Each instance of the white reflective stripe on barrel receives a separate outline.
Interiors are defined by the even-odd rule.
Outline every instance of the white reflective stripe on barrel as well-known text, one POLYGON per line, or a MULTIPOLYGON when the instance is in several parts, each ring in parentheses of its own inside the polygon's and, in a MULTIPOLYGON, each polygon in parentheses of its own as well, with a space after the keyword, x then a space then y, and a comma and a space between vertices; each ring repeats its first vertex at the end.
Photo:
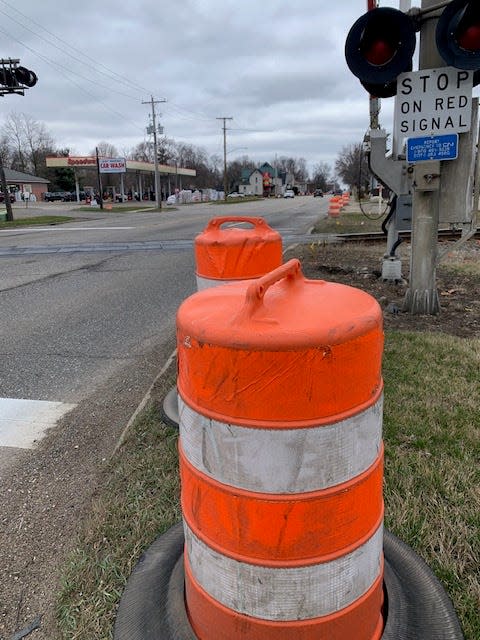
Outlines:
POLYGON ((309 619, 334 613, 350 605, 370 589, 380 573, 382 561, 383 526, 379 527, 373 536, 364 544, 350 553, 329 562, 300 567, 276 568, 248 564, 220 554, 204 544, 184 523, 187 554, 193 575, 198 584, 213 598, 231 610, 266 620, 280 621, 309 619))
POLYGON ((179 419, 182 448, 187 458, 195 468, 219 482, 242 489, 268 493, 302 493, 324 489, 350 480, 368 469, 378 457, 381 445, 383 394, 376 403, 364 411, 344 420, 323 426, 291 429, 279 428, 253 428, 220 422, 206 417, 194 411, 179 397, 179 419))

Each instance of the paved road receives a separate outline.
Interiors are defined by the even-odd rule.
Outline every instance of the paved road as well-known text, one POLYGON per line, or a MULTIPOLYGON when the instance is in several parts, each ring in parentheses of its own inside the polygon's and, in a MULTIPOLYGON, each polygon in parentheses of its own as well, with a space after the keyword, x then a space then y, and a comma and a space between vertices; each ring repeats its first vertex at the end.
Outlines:
MULTIPOLYGON (((299 197, 292 200, 273 200, 235 204, 227 207, 208 204, 189 205, 162 212, 114 213, 97 210, 86 212, 72 210, 77 219, 65 225, 0 230, 0 398, 4 398, 3 415, 9 415, 10 435, 12 431, 12 410, 17 417, 16 428, 25 430, 28 424, 16 415, 24 409, 16 400, 42 401, 36 408, 44 412, 51 406, 53 420, 58 414, 58 403, 64 403, 65 410, 83 401, 111 376, 124 369, 138 369, 154 348, 165 352, 173 337, 175 312, 182 300, 195 290, 193 243, 195 235, 203 229, 210 218, 220 215, 261 215, 285 237, 284 245, 303 235, 327 209, 326 199, 299 197)), ((65 213, 69 207, 60 203, 14 210, 16 215, 51 212, 65 213)), ((33 429, 32 440, 50 423, 44 419, 33 429)), ((0 412, 0 447, 12 444, 3 433, 0 412)), ((147 389, 152 371, 145 371, 144 385, 147 389)))

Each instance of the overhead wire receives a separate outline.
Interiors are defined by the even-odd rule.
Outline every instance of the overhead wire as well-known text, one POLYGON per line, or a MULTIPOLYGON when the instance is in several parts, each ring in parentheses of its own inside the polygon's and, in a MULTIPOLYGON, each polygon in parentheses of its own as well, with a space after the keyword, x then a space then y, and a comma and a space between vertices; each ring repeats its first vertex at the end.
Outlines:
MULTIPOLYGON (((33 19, 17 9, 4 0, 0 0, 1 3, 61 43, 66 45, 67 49, 60 46, 30 28, 22 22, 0 9, 0 13, 6 17, 62 53, 95 72, 109 79, 140 91, 147 93, 151 93, 148 89, 115 72, 100 61, 90 56, 55 34, 33 19), (72 54, 71 51, 74 51, 93 63, 91 64, 72 54), (98 67, 105 69, 104 71, 98 67)), ((199 111, 194 111, 184 106, 169 102, 166 111, 172 110, 180 118, 193 121, 201 121, 213 123, 215 118, 199 111)), ((65 71, 70 76, 74 75, 91 84, 102 87, 93 79, 66 67, 44 56, 7 32, 2 32, 29 50, 47 63, 65 71)), ((114 88, 109 87, 109 91, 138 102, 138 96, 134 96, 114 88)), ((97 95, 92 94, 69 77, 70 81, 81 90, 100 101, 97 95)), ((104 103, 105 108, 127 120, 128 119, 117 111, 111 109, 104 103)))

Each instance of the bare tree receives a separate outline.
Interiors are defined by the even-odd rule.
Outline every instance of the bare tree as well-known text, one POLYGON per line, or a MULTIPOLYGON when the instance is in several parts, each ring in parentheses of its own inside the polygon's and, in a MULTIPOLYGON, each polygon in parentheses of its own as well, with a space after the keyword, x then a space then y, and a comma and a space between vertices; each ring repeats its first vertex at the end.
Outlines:
POLYGON ((90 155, 94 156, 96 155, 96 151, 98 148, 98 153, 99 157, 110 158, 117 157, 119 154, 117 148, 113 145, 105 141, 102 141, 97 144, 96 148, 90 152, 90 155))
POLYGON ((346 184, 352 189, 361 190, 368 187, 370 179, 370 173, 367 160, 361 143, 357 143, 342 148, 340 153, 335 162, 335 169, 336 173, 342 180, 346 184))
POLYGON ((10 165, 12 169, 16 169, 23 172, 27 172, 39 175, 45 170, 45 157, 54 152, 54 140, 43 123, 40 123, 30 116, 26 114, 13 112, 8 115, 2 131, 3 135, 3 140, 10 146, 10 165))
POLYGON ((277 167, 279 173, 288 173, 294 176, 297 181, 303 182, 308 180, 308 172, 305 158, 296 158, 284 156, 280 156, 272 164, 277 167))
POLYGON ((313 169, 313 173, 312 180, 316 188, 326 191, 331 180, 332 169, 328 163, 321 162, 314 165, 313 169))

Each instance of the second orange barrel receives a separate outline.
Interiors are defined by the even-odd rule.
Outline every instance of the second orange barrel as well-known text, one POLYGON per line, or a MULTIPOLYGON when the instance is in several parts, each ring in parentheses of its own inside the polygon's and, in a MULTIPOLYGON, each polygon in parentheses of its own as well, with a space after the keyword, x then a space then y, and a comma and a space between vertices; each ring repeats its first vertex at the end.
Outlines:
POLYGON ((195 242, 196 277, 198 290, 238 280, 258 278, 282 264, 282 240, 280 234, 271 228, 262 217, 235 216, 225 216, 211 219, 203 232, 196 237, 195 242), (231 224, 246 223, 246 227, 231 226, 231 224))
POLYGON ((186 609, 197 640, 378 640, 382 635, 383 532, 383 473, 381 360, 383 347, 382 315, 378 303, 363 291, 339 284, 304 279, 298 260, 292 260, 257 280, 196 292, 181 305, 177 318, 181 498, 186 542, 185 557, 186 609))

